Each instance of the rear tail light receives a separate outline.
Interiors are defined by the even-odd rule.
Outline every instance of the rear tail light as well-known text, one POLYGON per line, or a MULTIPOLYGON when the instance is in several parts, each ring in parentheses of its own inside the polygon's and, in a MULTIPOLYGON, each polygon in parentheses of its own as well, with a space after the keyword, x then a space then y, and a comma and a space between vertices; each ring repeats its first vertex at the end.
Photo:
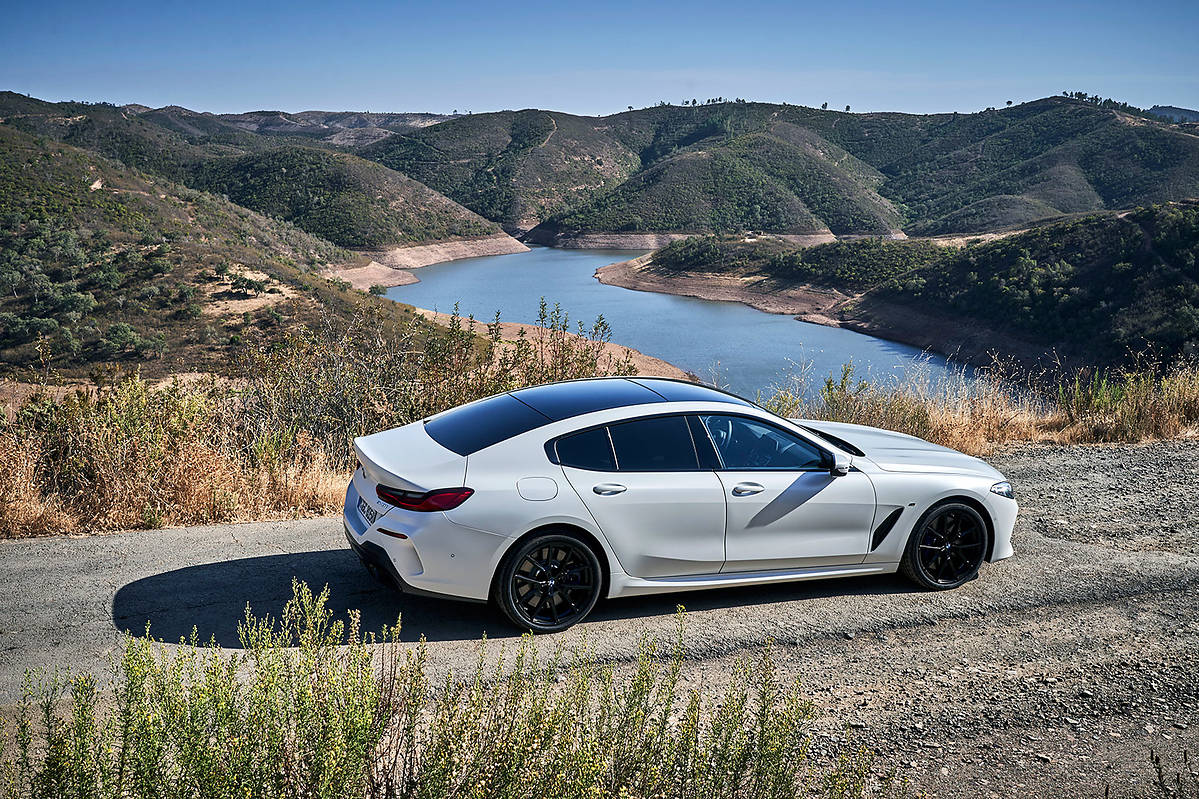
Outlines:
POLYGON ((411 511, 430 512, 451 510, 459 506, 474 493, 472 489, 463 487, 440 489, 422 493, 391 488, 381 485, 376 488, 377 496, 384 501, 403 509, 411 511))

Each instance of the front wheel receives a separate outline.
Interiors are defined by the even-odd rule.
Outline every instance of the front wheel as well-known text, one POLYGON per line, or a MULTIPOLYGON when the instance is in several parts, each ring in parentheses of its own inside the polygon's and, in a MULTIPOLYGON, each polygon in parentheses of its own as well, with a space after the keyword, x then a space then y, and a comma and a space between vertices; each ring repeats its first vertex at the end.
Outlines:
POLYGON ((949 503, 935 507, 920 520, 909 539, 900 567, 905 576, 922 587, 935 590, 943 590, 955 588, 975 578, 985 557, 988 535, 986 523, 979 512, 969 505, 962 503, 949 503))
POLYGON ((558 632, 566 629, 583 619, 594 607, 599 598, 602 582, 602 573, 599 560, 589 545, 569 534, 551 534, 535 537, 520 545, 505 560, 498 573, 495 588, 496 603, 507 618, 519 628, 536 632, 558 632))

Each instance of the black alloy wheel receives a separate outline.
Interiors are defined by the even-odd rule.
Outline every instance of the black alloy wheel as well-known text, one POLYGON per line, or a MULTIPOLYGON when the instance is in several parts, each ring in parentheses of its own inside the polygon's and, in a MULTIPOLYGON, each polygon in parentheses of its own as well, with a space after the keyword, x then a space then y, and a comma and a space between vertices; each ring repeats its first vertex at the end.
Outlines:
POLYGON ((498 576, 495 594, 500 609, 519 628, 536 632, 555 632, 564 630, 583 619, 594 607, 599 598, 602 584, 602 573, 598 557, 586 543, 569 534, 554 534, 534 538, 519 546, 506 560, 498 576))
POLYGON ((988 540, 988 531, 985 521, 976 509, 963 503, 948 503, 935 508, 922 518, 911 535, 901 565, 903 573, 919 585, 931 589, 948 589, 955 588, 975 578, 985 557, 988 540))

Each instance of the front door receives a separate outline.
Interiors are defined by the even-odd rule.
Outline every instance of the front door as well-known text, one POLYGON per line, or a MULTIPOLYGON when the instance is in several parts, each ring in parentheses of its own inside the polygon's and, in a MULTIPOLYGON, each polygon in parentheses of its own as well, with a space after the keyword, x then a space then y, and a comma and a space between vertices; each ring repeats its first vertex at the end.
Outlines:
POLYGON ((725 502, 722 482, 712 470, 700 470, 690 429, 683 415, 653 417, 608 425, 566 437, 556 442, 556 453, 568 481, 581 498, 611 546, 623 570, 633 577, 650 578, 719 573, 725 559, 725 502))
POLYGON ((867 474, 854 470, 840 477, 830 473, 827 453, 813 443, 785 429, 760 420, 730 415, 701 415, 702 426, 710 436, 722 463, 719 475, 726 502, 726 561, 723 572, 774 570, 861 563, 868 551, 870 531, 875 509, 875 492, 867 474))

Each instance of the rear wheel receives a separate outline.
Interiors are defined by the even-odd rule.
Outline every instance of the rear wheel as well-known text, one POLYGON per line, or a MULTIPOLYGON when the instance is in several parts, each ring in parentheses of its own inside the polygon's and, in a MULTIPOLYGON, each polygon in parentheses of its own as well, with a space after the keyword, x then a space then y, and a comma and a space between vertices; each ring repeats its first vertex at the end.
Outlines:
POLYGON ((936 507, 922 517, 909 539, 900 568, 907 577, 924 588, 942 590, 955 588, 975 578, 984 559, 988 540, 987 526, 981 515, 975 508, 963 503, 951 502, 936 507))
POLYGON ((500 609, 511 622, 522 629, 538 632, 555 632, 567 629, 584 618, 594 607, 599 598, 602 582, 602 573, 599 561, 591 547, 573 535, 563 533, 538 536, 520 544, 505 560, 497 576, 495 598, 500 609))

